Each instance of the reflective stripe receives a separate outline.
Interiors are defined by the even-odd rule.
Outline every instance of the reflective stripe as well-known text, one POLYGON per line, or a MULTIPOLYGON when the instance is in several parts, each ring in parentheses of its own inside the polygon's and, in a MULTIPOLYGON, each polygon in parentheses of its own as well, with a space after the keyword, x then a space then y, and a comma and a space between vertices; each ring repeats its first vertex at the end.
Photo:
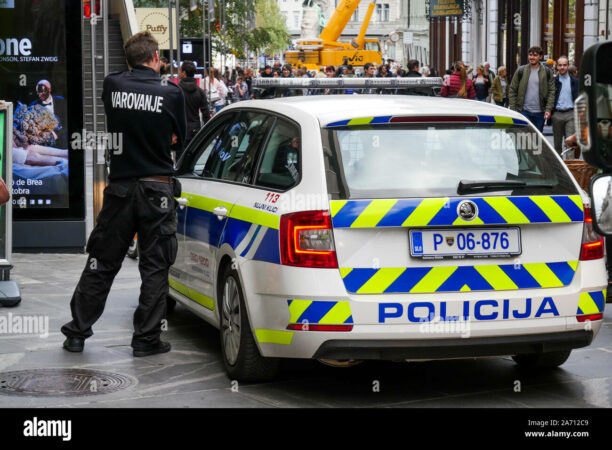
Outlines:
POLYGON ((571 222, 571 220, 567 214, 563 210, 558 203, 554 201, 551 197, 539 196, 534 196, 530 198, 542 209, 552 222, 571 222))
POLYGON ((450 198, 350 200, 331 201, 330 206, 334 228, 409 227, 496 225, 538 223, 560 223, 583 222, 584 216, 580 196, 567 196, 478 197, 450 198), (460 217, 457 210, 460 203, 466 200, 474 202, 478 207, 478 215, 474 220, 466 221, 460 217))
POLYGON ((378 293, 383 292, 406 270, 403 268, 386 268, 382 269, 379 269, 374 276, 367 281, 356 293, 378 293))
POLYGON ((429 223, 438 212, 447 204, 448 200, 447 198, 443 198, 439 199, 424 199, 403 223, 402 226, 418 226, 429 223))
MULTIPOLYGON (((327 124, 326 127, 330 128, 346 126, 353 126, 379 124, 388 124, 393 122, 394 119, 408 116, 378 116, 376 117, 369 117, 349 119, 335 122, 327 124)), ((472 118, 474 122, 477 121, 481 123, 485 123, 505 125, 529 125, 526 121, 503 116, 498 116, 480 115, 476 116, 468 115, 456 115, 458 120, 464 119, 467 117, 472 118)), ((436 122, 435 116, 431 116, 431 122, 434 123, 436 122)), ((443 115, 445 123, 449 116, 443 115)), ((376 86, 371 86, 372 88, 376 88, 376 86)))
POLYGON ((579 314, 595 314, 600 312, 599 309, 589 293, 588 292, 584 292, 580 294, 578 307, 580 311, 579 314))
POLYGON ((529 223, 529 221, 525 215, 506 197, 488 197, 483 200, 488 203, 497 213, 501 215, 504 220, 508 223, 517 224, 525 223, 529 223))
POLYGON ((348 123, 349 126, 361 125, 365 125, 369 124, 374 121, 375 117, 369 117, 365 118, 361 118, 351 119, 348 123))
POLYGON ((280 217, 266 212, 235 204, 228 216, 232 218, 264 226, 270 228, 278 230, 280 225, 280 217))
POLYGON ((484 265, 482 266, 475 266, 475 268, 483 277, 493 288, 495 290, 512 290, 519 289, 515 282, 506 275, 499 266, 495 265, 484 265))
POLYGON ((331 215, 332 217, 336 215, 338 212, 347 202, 346 200, 342 201, 335 201, 331 202, 331 215))
POLYGON ((197 292, 185 285, 181 283, 170 277, 169 278, 169 286, 175 290, 180 293, 204 307, 210 310, 215 311, 215 303, 213 298, 207 296, 197 292))
POLYGON ((297 300, 289 300, 289 306, 290 318, 289 323, 299 323, 298 319, 299 319, 307 308, 312 304, 312 300, 297 300))
POLYGON ((289 324, 352 324, 353 322, 350 306, 348 301, 320 301, 289 299, 288 304, 290 315, 289 324))
POLYGON ((530 274, 541 286, 552 287, 560 287, 565 286, 559 279, 545 263, 528 263, 522 265, 530 274))
POLYGON ((217 206, 222 206, 228 209, 228 213, 230 211, 233 205, 229 203, 214 199, 193 194, 187 193, 183 193, 183 196, 188 199, 188 207, 199 209, 205 211, 212 212, 217 206))
POLYGON ((477 291, 496 291, 535 288, 550 288, 570 285, 577 269, 577 261, 565 262, 493 265, 417 267, 372 269, 368 268, 340 268, 346 290, 350 293, 363 294, 398 293, 423 293, 477 291))
POLYGON ((370 203, 350 227, 363 227, 367 228, 376 226, 380 221, 389 211, 398 200, 378 200, 370 203))
POLYGON ((441 285, 447 280, 458 267, 432 267, 430 271, 409 291, 412 293, 423 293, 436 292, 441 285))
POLYGON ((350 307, 348 302, 344 301, 339 301, 325 316, 320 319, 319 324, 343 324, 352 316, 351 312, 350 307))
POLYGON ((283 330, 257 329, 255 331, 255 335, 257 339, 260 343, 269 343, 287 345, 291 344, 294 333, 295 332, 283 330))
POLYGON ((340 268, 340 273, 342 278, 346 277, 353 269, 351 268, 340 268))

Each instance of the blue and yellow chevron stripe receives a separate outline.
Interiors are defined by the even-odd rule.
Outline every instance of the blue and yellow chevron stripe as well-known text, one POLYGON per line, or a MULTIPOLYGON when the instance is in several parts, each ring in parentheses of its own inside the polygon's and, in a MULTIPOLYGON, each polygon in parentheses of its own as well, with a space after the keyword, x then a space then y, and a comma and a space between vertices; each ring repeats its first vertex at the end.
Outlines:
POLYGON ((290 315, 290 324, 353 324, 353 318, 348 301, 315 301, 309 300, 289 299, 288 303, 290 315))
MULTIPOLYGON (((377 116, 375 117, 369 117, 357 118, 330 123, 326 126, 329 128, 337 127, 354 126, 373 125, 399 123, 404 123, 403 117, 395 116, 377 116)), ((528 125, 528 121, 502 116, 479 115, 477 116, 457 116, 457 121, 463 121, 467 118, 473 119, 472 122, 482 123, 486 123, 504 125, 528 125)), ((444 116, 445 122, 448 122, 448 116, 444 116)), ((432 116, 432 122, 435 122, 435 116, 432 116)))
POLYGON ((541 223, 559 223, 582 222, 584 218, 582 199, 579 195, 562 196, 553 196, 482 197, 407 199, 347 200, 331 200, 330 205, 334 228, 410 227, 486 225, 541 223), (478 206, 478 216, 470 222, 465 221, 457 214, 458 203, 468 199, 478 206))
POLYGON ((580 294, 577 312, 577 315, 596 314, 604 312, 605 303, 606 297, 606 290, 601 291, 589 292, 584 292, 580 294))
POLYGON ((392 268, 341 268, 340 272, 346 289, 349 293, 364 294, 403 293, 429 293, 475 291, 492 291, 562 287, 571 284, 579 261, 538 263, 495 265, 451 266, 392 268))

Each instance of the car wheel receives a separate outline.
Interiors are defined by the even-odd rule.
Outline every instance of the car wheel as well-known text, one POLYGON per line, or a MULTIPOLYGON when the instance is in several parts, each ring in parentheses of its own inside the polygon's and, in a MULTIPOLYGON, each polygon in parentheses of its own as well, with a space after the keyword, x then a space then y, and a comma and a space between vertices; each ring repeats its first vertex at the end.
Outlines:
POLYGON ((169 296, 167 296, 166 299, 166 310, 167 314, 171 314, 174 312, 177 302, 175 299, 169 296))
POLYGON ((133 259, 134 259, 138 258, 139 250, 138 245, 138 241, 137 236, 135 236, 127 251, 127 256, 133 259))
POLYGON ((512 356, 513 360, 521 367, 540 369, 538 368, 554 368, 559 366, 566 362, 571 353, 571 349, 566 351, 544 352, 545 353, 530 354, 516 355, 512 356))
POLYGON ((243 292, 237 272, 228 265, 220 279, 219 288, 220 337, 223 361, 227 372, 231 379, 245 382, 256 381, 262 381, 272 379, 278 371, 279 363, 278 359, 262 357, 256 345, 246 310, 243 292))

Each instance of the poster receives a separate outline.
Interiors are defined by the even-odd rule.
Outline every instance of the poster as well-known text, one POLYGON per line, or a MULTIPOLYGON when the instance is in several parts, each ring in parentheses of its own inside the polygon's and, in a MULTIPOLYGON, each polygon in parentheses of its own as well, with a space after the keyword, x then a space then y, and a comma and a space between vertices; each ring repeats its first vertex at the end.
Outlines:
POLYGON ((30 208, 69 208, 68 131, 66 39, 65 9, 67 3, 62 0, 20 0, 13 3, 4 3, 0 11, 0 99, 13 103, 13 205, 30 208))

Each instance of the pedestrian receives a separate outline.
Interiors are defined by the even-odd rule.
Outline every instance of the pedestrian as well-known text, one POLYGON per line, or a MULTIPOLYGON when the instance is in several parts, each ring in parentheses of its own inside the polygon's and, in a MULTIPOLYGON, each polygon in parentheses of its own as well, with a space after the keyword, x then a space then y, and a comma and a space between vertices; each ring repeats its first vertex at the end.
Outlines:
POLYGON ((211 66, 208 71, 208 77, 206 77, 204 85, 204 90, 215 113, 221 110, 225 104, 225 99, 227 95, 227 90, 224 84, 217 79, 216 75, 219 71, 211 66))
POLYGON ((502 106, 507 107, 508 105, 508 89, 507 70, 505 66, 500 66, 497 71, 498 75, 494 79, 491 90, 493 98, 495 102, 498 106, 502 106))
POLYGON ((546 65, 541 64, 542 50, 539 46, 533 46, 528 51, 529 64, 519 67, 516 71, 510 84, 508 97, 510 109, 520 112, 529 120, 534 124, 539 131, 543 131, 544 122, 550 118, 552 110, 554 106, 555 94, 555 84, 552 72, 546 65))
POLYGON ((253 70, 249 68, 245 70, 245 73, 244 80, 247 84, 248 91, 250 99, 254 99, 254 95, 252 85, 253 75, 253 70))
POLYGON ((179 73, 179 86, 183 93, 185 99, 187 130, 185 146, 192 140, 201 128, 203 124, 207 122, 210 117, 210 112, 206 95, 202 89, 198 86, 195 78, 196 68, 195 64, 189 60, 185 60, 181 66, 179 73), (200 118, 201 113, 202 121, 200 118))
POLYGON ((578 70, 576 66, 574 65, 570 65, 569 70, 568 68, 568 73, 573 76, 578 78, 578 70))
POLYGON ((238 76, 235 86, 235 91, 237 98, 238 101, 242 101, 247 100, 250 98, 248 86, 243 76, 238 76))
POLYGON ((385 78, 390 77, 390 74, 389 69, 387 65, 380 65, 376 76, 380 78, 385 78))
MULTIPOLYGON (((376 73, 376 67, 371 63, 366 63, 364 66, 364 78, 374 78, 376 73)), ((377 94, 378 92, 377 88, 368 88, 359 89, 357 93, 364 94, 377 94)))
POLYGON ((405 77, 422 77, 422 76, 419 72, 419 61, 414 59, 409 61, 407 67, 408 71, 405 77))
POLYGON ((457 61, 454 66, 454 71, 443 84, 440 94, 442 97, 455 98, 474 99, 476 95, 472 81, 468 78, 466 68, 462 61, 457 61))
POLYGON ((564 138, 567 138, 575 133, 574 114, 574 101, 578 95, 579 85, 579 79, 569 74, 569 61, 567 56, 560 56, 557 61, 557 66, 559 73, 554 79, 555 87, 555 94, 554 109, 552 113, 552 124, 555 150, 561 155, 562 154, 564 138))
POLYGON ((140 253, 139 268, 142 281, 139 301, 133 317, 134 332, 131 343, 133 355, 138 357, 168 352, 172 346, 161 340, 162 323, 166 314, 166 299, 169 290, 168 272, 177 255, 175 196, 180 196, 180 185, 172 176, 174 172, 170 146, 175 142, 180 146, 184 145, 186 131, 185 104, 181 89, 175 83, 163 81, 159 75, 160 63, 158 44, 150 32, 139 32, 127 40, 124 49, 130 71, 112 73, 104 79, 102 95, 109 133, 121 134, 124 143, 122 151, 111 151, 109 184, 104 191, 103 205, 87 244, 88 259, 71 301, 72 320, 60 328, 66 339, 62 347, 71 352, 83 352, 85 339, 93 335, 92 327, 102 314, 109 291, 135 234, 138 233, 140 253))
POLYGON ((427 66, 423 66, 420 72, 423 77, 429 77, 431 73, 431 71, 429 67, 427 66))
POLYGON ((488 94, 486 100, 488 102, 490 102, 492 94, 491 93, 492 84, 496 76, 495 72, 494 71, 490 69, 490 63, 485 61, 483 65, 484 69, 484 74, 489 80, 489 89, 488 94))
POLYGON ((483 65, 477 65, 477 73, 472 80, 476 94, 476 100, 486 102, 490 87, 491 83, 490 79, 484 74, 485 70, 483 65))

